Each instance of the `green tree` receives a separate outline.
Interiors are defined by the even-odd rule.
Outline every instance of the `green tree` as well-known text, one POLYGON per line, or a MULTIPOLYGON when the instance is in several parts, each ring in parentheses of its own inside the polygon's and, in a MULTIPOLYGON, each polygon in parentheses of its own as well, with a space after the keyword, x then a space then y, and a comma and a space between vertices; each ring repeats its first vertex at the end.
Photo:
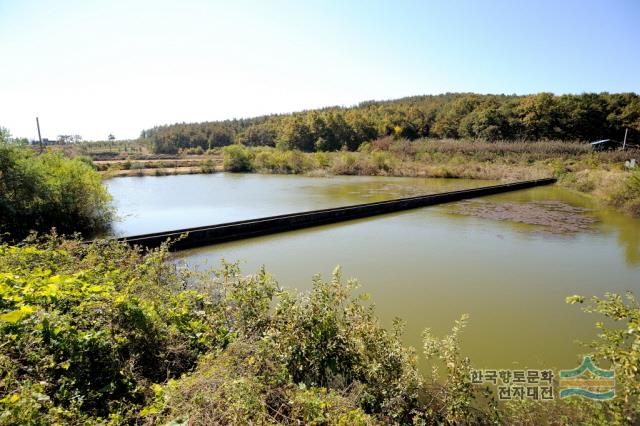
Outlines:
POLYGON ((525 97, 517 107, 516 113, 520 121, 522 136, 528 139, 534 140, 543 139, 564 138, 559 123, 559 111, 558 104, 555 97, 550 93, 541 93, 536 95, 525 97))
POLYGON ((473 95, 468 95, 457 99, 445 105, 441 111, 437 114, 433 129, 435 135, 445 138, 457 138, 461 136, 459 130, 461 121, 464 117, 472 112, 480 102, 477 96, 473 95))
POLYGON ((314 150, 315 140, 308 125, 305 122, 303 116, 299 115, 288 116, 284 123, 278 138, 277 146, 286 149, 295 149, 307 152, 310 152, 314 150))
POLYGON ((248 149, 240 145, 232 145, 224 148, 224 153, 223 166, 226 171, 237 172, 248 172, 253 170, 253 153, 248 149))
POLYGON ((10 129, 0 126, 0 143, 9 143, 10 139, 11 139, 11 134, 9 130, 10 129))
POLYGON ((466 138, 479 139, 484 139, 490 141, 507 138, 510 133, 508 118, 504 114, 502 109, 498 102, 494 100, 487 100, 479 105, 475 109, 460 120, 458 131, 459 136, 466 138))
POLYGON ((90 165, 79 159, 69 159, 58 153, 45 153, 37 156, 31 149, 4 145, 0 146, 0 234, 8 233, 10 239, 22 239, 31 231, 47 232, 54 227, 60 232, 68 234, 78 232, 89 235, 108 226, 113 215, 109 206, 110 196, 102 183, 101 177, 90 165))

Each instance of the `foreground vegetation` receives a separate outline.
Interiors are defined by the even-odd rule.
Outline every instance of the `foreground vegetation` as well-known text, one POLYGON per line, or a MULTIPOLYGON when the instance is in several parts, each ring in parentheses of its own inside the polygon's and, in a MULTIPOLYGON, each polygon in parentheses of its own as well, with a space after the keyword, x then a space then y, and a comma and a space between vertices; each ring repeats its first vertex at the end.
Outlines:
POLYGON ((105 228, 110 224, 111 216, 109 205, 110 197, 99 174, 94 170, 90 160, 86 161, 81 158, 70 159, 58 152, 46 152, 38 155, 31 149, 7 144, 0 140, 0 235, 5 234, 16 240, 22 239, 32 231, 48 232, 53 227, 64 233, 80 232, 86 234, 105 228))
POLYGON ((340 150, 357 151, 363 143, 391 135, 395 138, 413 140, 421 138, 503 140, 534 140, 589 141, 608 138, 622 140, 626 128, 630 129, 630 141, 640 144, 640 96, 634 93, 611 94, 607 93, 555 96, 547 92, 527 96, 483 95, 463 93, 454 93, 434 96, 418 96, 389 101, 369 101, 350 108, 334 107, 289 114, 211 122, 159 126, 142 132, 140 140, 156 153, 177 153, 184 149, 205 150, 236 144, 248 146, 267 146, 290 150, 328 152, 340 150))
MULTIPOLYGON (((591 402, 579 399, 540 403, 515 402, 497 406, 469 382, 470 361, 460 354, 459 345, 466 318, 457 323, 450 336, 440 339, 425 331, 423 356, 445 368, 445 375, 438 380, 421 376, 416 366, 418 354, 401 344, 402 324, 398 321, 392 330, 385 330, 376 319, 374 308, 363 296, 354 296, 355 282, 343 283, 338 269, 328 282, 316 277, 312 290, 305 294, 282 289, 264 269, 253 276, 242 276, 236 264, 224 264, 220 270, 198 272, 182 268, 169 261, 166 248, 145 254, 120 243, 103 242, 86 245, 53 236, 41 241, 28 241, 18 246, 0 244, 0 424, 187 424, 389 424, 466 424, 489 423, 522 424, 632 424, 639 414, 640 308, 631 295, 627 301, 613 294, 587 303, 588 309, 618 322, 619 326, 605 330, 591 349, 597 362, 611 362, 615 365, 618 396, 610 402, 591 402)), ((570 303, 584 302, 584 298, 573 296, 570 303)))

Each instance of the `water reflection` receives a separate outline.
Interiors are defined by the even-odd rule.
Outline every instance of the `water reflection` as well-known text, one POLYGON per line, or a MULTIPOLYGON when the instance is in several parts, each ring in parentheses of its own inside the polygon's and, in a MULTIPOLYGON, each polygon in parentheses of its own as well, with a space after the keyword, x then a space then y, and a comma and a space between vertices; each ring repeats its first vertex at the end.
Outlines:
POLYGON ((632 266, 640 266, 640 225, 633 221, 629 221, 628 218, 617 215, 613 215, 609 219, 609 221, 613 226, 612 232, 617 233, 617 239, 619 244, 624 250, 625 258, 628 264, 632 266))

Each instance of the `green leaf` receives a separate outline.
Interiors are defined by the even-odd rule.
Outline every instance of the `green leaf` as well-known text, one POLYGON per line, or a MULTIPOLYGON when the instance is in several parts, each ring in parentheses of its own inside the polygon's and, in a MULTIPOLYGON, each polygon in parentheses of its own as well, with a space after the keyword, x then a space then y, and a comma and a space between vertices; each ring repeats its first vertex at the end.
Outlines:
POLYGON ((29 315, 35 311, 35 308, 31 306, 25 305, 19 309, 0 315, 0 321, 10 323, 15 323, 19 321, 23 318, 29 315))
POLYGON ((583 303, 584 301, 584 297, 579 295, 574 295, 566 298, 566 303, 570 304, 583 303))

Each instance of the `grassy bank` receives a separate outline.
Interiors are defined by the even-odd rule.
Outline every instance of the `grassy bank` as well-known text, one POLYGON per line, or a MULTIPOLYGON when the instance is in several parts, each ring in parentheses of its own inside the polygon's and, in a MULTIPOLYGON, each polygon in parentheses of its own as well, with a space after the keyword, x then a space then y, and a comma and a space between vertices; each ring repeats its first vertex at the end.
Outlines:
POLYGON ((556 141, 532 142, 493 142, 442 140, 405 141, 388 138, 364 144, 358 152, 307 153, 266 148, 247 148, 240 146, 227 147, 224 151, 223 168, 228 171, 270 173, 302 173, 316 175, 357 175, 484 179, 512 181, 556 176, 562 186, 588 194, 603 203, 635 216, 640 216, 640 195, 638 171, 625 170, 624 162, 632 158, 640 159, 640 150, 593 152, 587 144, 556 141))
POLYGON ((161 158, 133 159, 97 160, 93 162, 97 170, 107 178, 113 177, 132 176, 157 176, 187 174, 212 173, 218 171, 222 171, 222 155, 219 153, 215 155, 189 156, 185 158, 173 158, 169 159, 161 158))
POLYGON ((355 425, 390 424, 633 424, 639 413, 640 384, 637 367, 640 360, 638 322, 640 310, 635 299, 614 296, 586 301, 577 295, 568 299, 572 303, 587 303, 588 310, 618 322, 619 327, 607 330, 591 349, 595 362, 613 362, 616 367, 617 397, 605 402, 571 398, 541 403, 518 401, 497 405, 470 382, 471 361, 458 350, 467 318, 457 321, 450 335, 440 339, 425 329, 424 346, 420 352, 403 346, 401 320, 389 331, 380 326, 374 307, 358 294, 356 282, 343 282, 337 269, 330 280, 314 279, 313 289, 304 294, 282 289, 266 271, 243 277, 236 265, 227 264, 216 270, 201 272, 176 267, 165 249, 144 254, 121 243, 98 242, 88 246, 55 237, 18 246, 0 245, 0 424, 191 424, 332 424, 355 425), (417 367, 417 357, 425 357, 430 364, 445 367, 440 377, 422 377, 417 367))
POLYGON ((140 159, 121 157, 116 159, 94 161, 97 168, 105 177, 132 176, 157 176, 181 174, 211 173, 219 171, 285 174, 390 176, 480 179, 510 181, 533 179, 554 176, 559 179, 559 185, 590 195, 602 203, 635 216, 640 216, 640 194, 637 174, 624 168, 624 161, 634 158, 640 159, 640 150, 594 152, 588 144, 577 142, 553 141, 529 142, 496 142, 445 140, 421 140, 411 141, 386 138, 363 144, 358 151, 318 152, 313 153, 264 147, 252 148, 236 145, 214 150, 202 155, 186 154, 182 157, 170 158, 147 156, 140 159))

